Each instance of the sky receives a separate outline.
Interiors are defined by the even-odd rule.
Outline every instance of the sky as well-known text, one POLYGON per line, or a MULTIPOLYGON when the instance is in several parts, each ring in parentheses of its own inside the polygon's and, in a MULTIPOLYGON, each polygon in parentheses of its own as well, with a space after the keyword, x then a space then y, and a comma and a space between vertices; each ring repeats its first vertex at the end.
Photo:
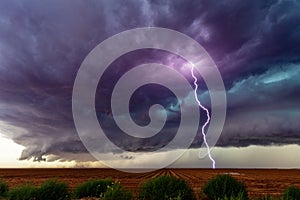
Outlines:
MULTIPOLYGON (((225 124, 221 135, 212 153, 217 163, 217 167, 246 167, 299 168, 300 130, 300 2, 295 0, 272 1, 248 0, 243 1, 231 0, 219 1, 215 0, 157 1, 141 1, 129 0, 71 1, 5 0, 0 3, 0 167, 104 167, 103 163, 97 161, 90 155, 77 134, 72 115, 72 89, 78 71, 85 57, 100 43, 111 36, 130 29, 142 27, 162 27, 178 31, 191 37, 204 47, 216 64, 224 82, 227 98, 227 110, 225 124)), ((175 54, 161 50, 145 49, 127 53, 114 61, 105 72, 98 85, 95 101, 95 107, 99 123, 113 142, 119 147, 131 153, 120 155, 115 149, 107 149, 105 143, 98 143, 104 159, 109 159, 110 154, 117 155, 115 162, 126 168, 131 163, 145 168, 152 162, 158 162, 178 151, 183 151, 180 147, 162 153, 153 159, 135 159, 135 154, 148 154, 168 144, 178 129, 180 121, 180 102, 188 102, 192 93, 186 93, 186 96, 178 100, 170 90, 155 84, 144 85, 133 94, 129 105, 131 118, 139 125, 147 125, 149 121, 149 107, 157 103, 161 104, 168 114, 166 123, 159 135, 151 140, 129 140, 117 126, 111 113, 110 98, 114 86, 123 74, 138 65, 153 62, 167 65, 182 73, 192 86, 192 77, 184 68, 186 61, 175 54)), ((199 159, 197 156, 203 141, 200 128, 190 148, 172 167, 212 167, 208 158, 199 159)), ((201 75, 197 74, 199 81, 198 98, 211 111, 209 93, 201 75)), ((166 79, 179 88, 178 82, 165 74, 166 79)), ((154 72, 150 74, 143 74, 144 78, 151 78, 161 75, 154 72)), ((201 117, 199 128, 205 121, 205 115, 200 108, 201 117)))

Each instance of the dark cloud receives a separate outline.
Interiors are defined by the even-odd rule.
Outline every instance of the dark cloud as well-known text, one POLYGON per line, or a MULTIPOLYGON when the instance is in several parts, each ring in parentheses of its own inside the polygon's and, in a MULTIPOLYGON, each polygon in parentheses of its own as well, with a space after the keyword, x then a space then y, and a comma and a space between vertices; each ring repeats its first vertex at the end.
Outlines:
POLYGON ((299 65, 292 64, 282 67, 275 67, 263 74, 252 76, 239 82, 235 83, 233 87, 228 91, 228 115, 226 124, 224 128, 223 134, 219 141, 219 145, 247 146, 253 144, 260 145, 283 144, 299 144, 300 132, 300 128, 298 123, 300 118, 300 109, 299 105, 300 95, 300 82, 299 84, 300 70, 299 65))
MULTIPOLYGON (((182 1, 116 1, 53 1, 47 3, 38 1, 14 1, 1 1, 0 8, 0 108, 1 133, 26 147, 21 156, 21 160, 33 157, 37 160, 43 160, 43 155, 56 155, 58 159, 69 153, 80 154, 86 151, 75 131, 72 115, 72 87, 79 66, 88 53, 100 42, 112 35, 128 29, 146 26, 158 26, 175 29, 188 35, 200 42, 215 60, 222 74, 228 93, 228 114, 223 134, 219 141, 219 146, 246 146, 252 144, 264 145, 277 144, 299 144, 300 134, 299 117, 300 93, 299 89, 300 71, 300 5, 299 1, 239 1, 235 0, 221 1, 196 0, 182 1)), ((153 60, 166 60, 170 55, 159 52, 143 54, 127 57, 125 64, 135 64, 153 60), (141 55, 151 55, 147 60, 141 55)), ((163 101, 173 115, 167 131, 173 132, 177 119, 176 100, 163 96, 155 97, 156 101, 163 101)), ((98 104, 97 108, 99 120, 103 120, 105 126, 114 133, 110 111, 98 104)), ((136 123, 145 124, 149 119, 146 107, 133 107, 136 123)), ((138 146, 149 150, 162 146, 166 141, 161 137, 151 144, 142 143, 138 146)), ((203 93, 199 94, 208 107, 209 101, 205 92, 205 86, 201 86, 203 93)), ((122 144, 134 150, 141 150, 130 142, 122 140, 122 144)), ((199 134, 192 146, 196 147, 203 142, 199 134)), ((112 76, 117 76, 120 71, 112 71, 112 76)), ((141 102, 148 96, 138 96, 141 102)), ((104 101, 100 94, 99 99, 104 101)), ((154 102, 148 101, 147 105, 154 102)))

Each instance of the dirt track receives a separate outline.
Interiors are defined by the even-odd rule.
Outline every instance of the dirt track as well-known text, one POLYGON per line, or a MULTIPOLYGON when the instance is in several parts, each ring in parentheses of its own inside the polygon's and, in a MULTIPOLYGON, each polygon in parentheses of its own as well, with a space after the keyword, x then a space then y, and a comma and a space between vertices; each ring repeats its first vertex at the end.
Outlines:
POLYGON ((190 185, 194 188, 195 192, 198 193, 205 182, 214 176, 221 173, 229 173, 246 184, 250 196, 253 197, 261 196, 265 194, 268 194, 276 196, 281 194, 286 187, 293 185, 300 187, 300 170, 283 170, 271 169, 265 170, 250 169, 252 170, 244 169, 225 169, 221 170, 201 169, 165 169, 147 173, 133 174, 135 173, 126 173, 110 169, 0 169, 0 176, 4 181, 8 182, 10 186, 20 185, 28 182, 37 185, 47 179, 54 178, 67 182, 72 189, 85 180, 97 178, 112 178, 113 180, 117 180, 126 188, 136 192, 140 184, 147 179, 162 175, 171 175, 182 178, 188 181, 190 185))

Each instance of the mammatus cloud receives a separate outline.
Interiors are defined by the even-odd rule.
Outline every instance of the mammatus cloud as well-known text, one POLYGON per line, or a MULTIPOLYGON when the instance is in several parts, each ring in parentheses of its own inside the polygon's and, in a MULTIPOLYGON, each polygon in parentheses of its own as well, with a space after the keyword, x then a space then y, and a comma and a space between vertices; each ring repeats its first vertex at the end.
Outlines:
MULTIPOLYGON (((100 42, 112 35, 128 29, 146 26, 159 26, 180 31, 199 41, 211 55, 219 67, 227 89, 229 106, 227 119, 223 133, 218 144, 222 146, 237 146, 283 144, 299 144, 299 107, 300 93, 299 89, 300 41, 300 3, 296 1, 206 1, 125 1, 89 1, 81 2, 53 1, 49 3, 42 3, 38 1, 24 1, 1 1, 0 13, 0 110, 1 132, 18 143, 26 147, 20 158, 42 160, 44 155, 52 155, 52 159, 83 159, 83 156, 70 156, 70 154, 78 155, 86 151, 76 133, 72 117, 71 100, 73 83, 78 69, 85 56, 100 42)), ((171 63, 175 56, 160 52, 136 52, 123 58, 123 66, 150 61, 157 61, 171 63)), ((151 89, 154 100, 164 103, 171 115, 173 120, 166 131, 171 133, 178 122, 177 102, 158 89, 151 89)), ((138 103, 132 106, 132 113, 138 123, 142 124, 147 122, 147 110, 138 103)), ((111 114, 98 105, 98 117, 113 135, 115 129, 110 122, 111 114)), ((201 82, 199 97, 209 106, 205 84, 201 82)), ((147 100, 147 105, 153 102, 146 93, 136 94, 136 102, 147 100)), ((162 145, 164 137, 156 143, 143 145, 148 149, 162 145)), ((200 134, 193 143, 193 147, 198 147, 202 142, 200 134)), ((112 70, 110 79, 121 72, 112 70)), ((110 87, 111 82, 104 80, 105 87, 110 87)), ((108 100, 99 94, 98 98, 103 102, 108 100)), ((126 145, 135 146, 129 141, 124 141, 126 145)))

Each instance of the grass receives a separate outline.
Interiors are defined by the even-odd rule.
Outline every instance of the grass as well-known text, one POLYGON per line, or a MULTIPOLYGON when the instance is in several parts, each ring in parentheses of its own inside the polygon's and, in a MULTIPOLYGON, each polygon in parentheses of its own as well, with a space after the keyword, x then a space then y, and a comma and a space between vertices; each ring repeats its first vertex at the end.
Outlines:
POLYGON ((265 196, 255 199, 256 200, 282 200, 282 198, 280 197, 273 197, 269 195, 265 195, 265 196))
POLYGON ((28 184, 20 186, 10 189, 7 194, 7 200, 36 200, 38 196, 38 188, 35 187, 31 185, 28 184))
POLYGON ((29 184, 27 184, 10 189, 7 194, 7 199, 10 200, 66 200, 70 199, 70 196, 67 185, 65 183, 56 181, 57 180, 47 180, 39 187, 35 187, 29 184))
POLYGON ((234 178, 231 176, 227 174, 222 174, 224 175, 218 175, 214 178, 206 183, 202 189, 204 194, 210 199, 215 200, 234 200, 232 199, 241 200, 247 200, 248 198, 247 191, 245 187, 244 183, 238 181, 234 178))
POLYGON ((131 191, 123 189, 119 183, 113 183, 112 185, 108 186, 107 190, 103 193, 100 197, 101 200, 133 200, 133 193, 131 191))
POLYGON ((0 179, 0 197, 5 197, 7 195, 8 189, 8 184, 0 179))
POLYGON ((70 195, 67 184, 63 182, 59 182, 56 180, 46 180, 38 189, 38 199, 43 200, 66 200, 70 199, 70 195))
POLYGON ((104 193, 107 189, 109 185, 110 187, 113 183, 114 182, 110 179, 98 179, 94 180, 89 180, 77 186, 74 191, 74 196, 75 198, 92 197, 100 197, 100 195, 104 193))
POLYGON ((139 197, 137 197, 141 200, 194 200, 195 198, 192 188, 184 181, 186 180, 181 179, 171 176, 160 176, 155 178, 154 178, 147 181, 140 187, 139 192, 139 197))
POLYGON ((285 190, 283 194, 283 200, 299 200, 300 198, 300 189, 294 186, 292 186, 286 189, 285 190))

